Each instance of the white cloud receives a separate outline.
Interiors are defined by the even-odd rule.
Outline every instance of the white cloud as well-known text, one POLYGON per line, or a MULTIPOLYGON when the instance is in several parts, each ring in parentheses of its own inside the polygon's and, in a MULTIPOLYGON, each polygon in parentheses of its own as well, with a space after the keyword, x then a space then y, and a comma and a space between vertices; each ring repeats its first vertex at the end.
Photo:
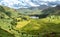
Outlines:
POLYGON ((37 7, 35 6, 40 6, 35 4, 31 2, 29 4, 32 6, 37 7))
POLYGON ((12 7, 14 3, 15 4, 21 3, 17 0, 4 0, 0 2, 0 5, 3 5, 4 3, 5 6, 12 7))
MULTIPOLYGON (((14 8, 18 8, 16 7, 13 7, 14 4, 18 4, 19 2, 19 5, 23 5, 24 6, 29 5, 35 7, 40 5, 38 5, 34 3, 30 1, 32 0, 2 0, 0 3, 0 5, 3 5, 14 8)), ((47 5, 46 1, 47 3, 47 1, 52 2, 58 1, 56 0, 33 0, 36 1, 45 1, 40 4, 43 5, 43 4, 47 5)), ((59 1, 60 1, 60 0, 57 0, 59 1)), ((17 7, 19 8, 21 7, 17 7)))
POLYGON ((56 7, 56 5, 51 6, 54 7, 56 7))
POLYGON ((47 3, 43 2, 39 4, 43 5, 49 5, 47 3))
POLYGON ((32 2, 30 1, 32 0, 25 0, 25 2, 29 5, 30 5, 34 7, 38 6, 40 5, 37 5, 32 2))
POLYGON ((51 2, 60 1, 60 0, 40 0, 43 1, 47 1, 51 2))

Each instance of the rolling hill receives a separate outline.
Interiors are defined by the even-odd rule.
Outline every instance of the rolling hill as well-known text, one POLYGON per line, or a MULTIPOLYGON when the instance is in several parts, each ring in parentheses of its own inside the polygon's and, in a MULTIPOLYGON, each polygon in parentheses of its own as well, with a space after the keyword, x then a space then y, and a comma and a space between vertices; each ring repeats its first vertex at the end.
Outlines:
MULTIPOLYGON (((52 37, 55 36, 55 37, 59 37, 60 35, 59 34, 60 34, 60 15, 59 14, 60 13, 60 6, 53 7, 45 9, 43 11, 40 12, 41 11, 36 9, 36 10, 29 10, 27 9, 27 12, 33 11, 34 13, 31 12, 32 15, 35 13, 36 14, 38 12, 37 16, 39 14, 39 16, 40 16, 40 14, 42 14, 42 16, 40 17, 40 19, 39 18, 38 19, 35 18, 34 20, 33 18, 30 18, 30 16, 28 16, 29 14, 27 15, 26 13, 24 13, 24 15, 20 13, 21 11, 19 12, 14 9, 11 9, 12 8, 6 7, 6 6, 0 6, 0 35, 1 37, 52 37), (42 18, 43 16, 46 16, 44 14, 48 14, 47 17, 42 18), (40 13, 40 14, 39 13, 40 13), (8 36, 9 35, 9 36, 8 36)), ((25 12, 22 10, 23 12, 25 12)), ((24 9, 25 10, 25 9, 24 9)))

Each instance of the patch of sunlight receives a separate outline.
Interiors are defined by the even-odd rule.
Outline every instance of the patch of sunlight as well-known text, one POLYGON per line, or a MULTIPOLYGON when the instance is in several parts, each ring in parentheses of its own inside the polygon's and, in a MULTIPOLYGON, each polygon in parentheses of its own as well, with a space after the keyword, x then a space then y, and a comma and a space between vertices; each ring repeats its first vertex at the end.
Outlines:
POLYGON ((40 28, 38 26, 34 26, 33 28, 34 30, 38 30, 40 28))
POLYGON ((19 29, 25 26, 29 23, 30 23, 30 20, 28 21, 17 22, 16 29, 19 29))

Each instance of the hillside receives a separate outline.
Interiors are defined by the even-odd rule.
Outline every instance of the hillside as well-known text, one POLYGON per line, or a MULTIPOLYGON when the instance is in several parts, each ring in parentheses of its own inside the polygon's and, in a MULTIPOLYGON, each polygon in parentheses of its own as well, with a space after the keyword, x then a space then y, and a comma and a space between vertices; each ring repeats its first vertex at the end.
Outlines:
POLYGON ((56 15, 60 15, 60 5, 55 6, 57 7, 52 7, 42 10, 43 14, 47 14, 56 15))
MULTIPOLYGON (((39 10, 36 10, 34 11, 34 10, 32 10, 34 12, 37 13, 38 11, 39 13, 37 15, 39 14, 39 16, 40 18, 37 19, 36 18, 30 18, 30 16, 25 15, 26 13, 24 15, 16 11, 15 9, 11 9, 12 8, 6 7, 6 6, 0 6, 0 35, 1 37, 59 37, 60 36, 59 34, 60 34, 60 16, 59 13, 60 13, 60 9, 59 9, 60 7, 58 6, 53 8, 48 8, 48 9, 45 9, 42 11, 42 13, 39 10), (47 13, 48 14, 46 18, 44 14, 46 14, 47 13), (43 15, 40 17, 40 14, 39 13, 41 13, 43 15), (44 18, 42 18, 44 16, 44 18), (52 11, 51 10, 52 10, 52 11), (50 12, 51 11, 51 12, 50 12), (53 13, 52 13, 53 12, 53 13), (42 13, 43 13, 43 14, 42 13), (8 36, 9 35, 9 36, 8 36)), ((30 11, 28 11, 29 13, 30 11)), ((34 13, 32 14, 33 15, 34 13)), ((20 12, 22 12, 20 11, 20 12)), ((25 10, 25 9, 24 9, 25 10)), ((31 12, 32 13, 32 12, 31 12)))

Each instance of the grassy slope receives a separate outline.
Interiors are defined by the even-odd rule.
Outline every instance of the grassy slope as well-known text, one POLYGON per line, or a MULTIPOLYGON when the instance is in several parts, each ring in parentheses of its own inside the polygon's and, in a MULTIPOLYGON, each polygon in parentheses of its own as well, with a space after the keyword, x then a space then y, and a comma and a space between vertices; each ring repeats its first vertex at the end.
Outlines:
MULTIPOLYGON (((42 33, 46 34, 44 33, 49 33, 53 32, 60 33, 60 14, 59 16, 60 10, 59 11, 60 7, 60 6, 58 7, 58 6, 53 8, 49 8, 43 11, 43 14, 49 13, 47 14, 51 15, 47 17, 42 19, 36 19, 38 20, 34 19, 31 19, 31 22, 26 25, 26 26, 21 29, 21 30, 26 32, 28 34, 38 35, 38 33, 42 34, 42 33)), ((57 35, 55 36, 57 37, 57 35)))
POLYGON ((1 35, 0 36, 3 37, 14 37, 14 36, 10 30, 8 29, 11 29, 11 24, 10 24, 13 19, 11 18, 17 17, 18 13, 13 9, 7 8, 9 7, 0 6, 0 28, 1 26, 0 33, 1 35), (9 34, 10 36, 8 36, 9 34), (2 30, 1 31, 1 29, 2 29, 2 30), (3 32, 3 30, 4 30, 4 31, 3 32), (4 33, 1 33, 2 32, 4 33), (11 34, 12 35, 10 35, 10 34, 11 34))
MULTIPOLYGON (((45 18, 42 18, 42 19, 31 19, 29 17, 24 17, 24 16, 20 17, 18 14, 14 9, 11 9, 7 7, 0 6, 0 27, 1 27, 1 29, 5 30, 5 31, 8 31, 6 33, 9 33, 13 35, 14 34, 15 37, 20 37, 20 36, 22 37, 19 32, 22 31, 21 33, 31 34, 30 35, 38 35, 39 32, 42 35, 42 32, 44 35, 45 33, 50 33, 50 32, 60 32, 60 16, 58 15, 49 16, 45 18), (19 19, 19 23, 18 20, 16 21, 17 17, 19 16, 19 18, 21 18, 21 19, 19 19), (16 25, 15 24, 13 25, 11 24, 11 22, 15 23, 16 22, 16 25), (3 18, 1 18, 1 15, 3 18), (11 15, 9 15, 10 13, 11 15), (12 29, 12 27, 14 28, 12 29), (2 15, 2 14, 4 14, 2 15), (12 19, 12 18, 14 18, 12 19), (20 26, 18 27, 18 26, 20 26), (23 32, 23 31, 25 31, 23 32), (3 15, 4 15, 4 16, 3 15), (20 27, 21 26, 21 27, 20 27), (16 27, 17 27, 17 28, 16 27), (15 29, 16 28, 16 29, 15 29), (15 29, 15 30, 14 29, 15 29)), ((8 37, 7 35, 5 35, 5 33, 2 34, 2 33, 0 33, 1 34, 1 36, 5 37, 5 36, 8 37), (4 34, 4 36, 3 35, 4 34)), ((27 35, 26 37, 28 37, 27 35)), ((0 30, 1 31, 1 30, 0 30)), ((4 32, 4 31, 3 31, 4 32)))

